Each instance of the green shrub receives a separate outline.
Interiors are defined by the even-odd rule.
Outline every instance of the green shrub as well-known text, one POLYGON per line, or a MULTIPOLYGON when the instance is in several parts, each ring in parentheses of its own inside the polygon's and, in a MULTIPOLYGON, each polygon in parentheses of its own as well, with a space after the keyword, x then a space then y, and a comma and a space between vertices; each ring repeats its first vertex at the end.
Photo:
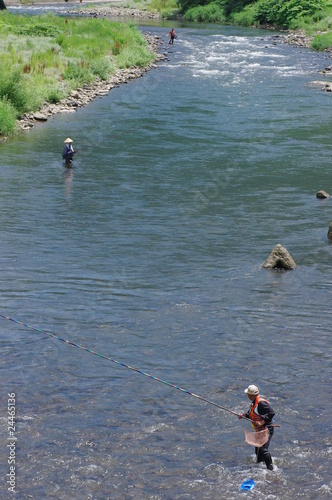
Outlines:
POLYGON ((212 23, 213 22, 220 23, 225 22, 225 18, 223 10, 217 3, 211 3, 207 5, 194 7, 186 11, 184 18, 186 21, 203 22, 208 22, 212 23))
POLYGON ((65 94, 63 90, 58 88, 50 88, 47 92, 46 91, 45 100, 50 103, 55 104, 60 101, 65 97, 65 94))
POLYGON ((27 96, 25 86, 24 88, 23 76, 21 72, 18 68, 10 68, 6 67, 6 61, 4 57, 0 62, 0 99, 5 98, 14 106, 19 114, 25 113, 27 106, 27 96))
POLYGON ((114 66, 109 62, 105 59, 97 59, 90 64, 90 69, 92 73, 100 78, 100 79, 105 80, 114 72, 114 66))
POLYGON ((64 35, 66 34, 60 33, 62 34, 58 34, 55 38, 55 42, 64 50, 65 50, 68 48, 69 42, 68 38, 64 35))
POLYGON ((159 12, 161 17, 164 19, 170 20, 174 19, 173 20, 177 19, 178 9, 169 9, 165 8, 167 9, 163 9, 159 12))
POLYGON ((257 9, 256 4, 254 5, 250 5, 244 8, 242 11, 238 12, 233 12, 229 18, 230 22, 231 22, 236 25, 245 26, 253 26, 257 24, 258 24, 257 19, 257 9))
POLYGON ((151 0, 150 5, 149 3, 148 9, 151 11, 156 11, 160 13, 160 15, 164 18, 168 18, 175 17, 179 9, 179 5, 177 0, 151 0))
POLYGON ((143 67, 149 63, 153 60, 153 55, 149 52, 147 48, 143 46, 131 47, 133 48, 126 47, 122 50, 120 54, 116 58, 117 66, 120 68, 128 68, 135 65, 139 67, 143 67))
POLYGON ((245 8, 246 8, 248 4, 252 4, 257 2, 254 0, 223 0, 222 3, 226 17, 227 17, 232 13, 236 13, 241 11, 245 8))
POLYGON ((191 9, 195 7, 206 5, 210 3, 210 0, 179 0, 180 10, 182 13, 186 13, 189 9, 191 9))
POLYGON ((13 105, 10 103, 6 97, 0 98, 0 135, 5 135, 12 134, 15 129, 17 117, 17 112, 13 105))
POLYGON ((332 45, 332 32, 331 32, 315 36, 312 42, 312 48, 315 50, 319 51, 323 51, 331 47, 332 45))
POLYGON ((298 18, 310 15, 313 15, 326 7, 326 0, 259 0, 257 3, 257 16, 256 20, 261 24, 271 24, 285 28, 289 27, 292 21, 298 18))
POLYGON ((64 80, 72 80, 79 86, 85 83, 92 82, 94 78, 88 66, 85 65, 84 61, 82 61, 81 64, 75 63, 69 63, 65 69, 63 76, 64 80))

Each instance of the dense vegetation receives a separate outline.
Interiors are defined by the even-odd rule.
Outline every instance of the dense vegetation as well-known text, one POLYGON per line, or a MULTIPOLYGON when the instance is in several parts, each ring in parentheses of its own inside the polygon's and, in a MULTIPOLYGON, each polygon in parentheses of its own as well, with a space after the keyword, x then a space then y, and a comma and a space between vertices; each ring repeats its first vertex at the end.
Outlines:
POLYGON ((118 68, 147 65, 154 57, 148 49, 146 41, 134 25, 111 22, 104 19, 67 19, 50 14, 46 16, 19 16, 1 10, 0 15, 0 135, 6 135, 13 132, 17 118, 26 112, 38 110, 44 102, 56 102, 68 95, 70 91, 98 78, 107 79, 118 68))
POLYGON ((186 19, 191 20, 198 20, 210 22, 218 22, 222 21, 237 24, 249 26, 264 26, 269 25, 280 28, 299 28, 319 30, 329 28, 332 22, 332 0, 212 0, 178 0, 181 11, 186 19), (196 15, 199 11, 199 17, 196 15))

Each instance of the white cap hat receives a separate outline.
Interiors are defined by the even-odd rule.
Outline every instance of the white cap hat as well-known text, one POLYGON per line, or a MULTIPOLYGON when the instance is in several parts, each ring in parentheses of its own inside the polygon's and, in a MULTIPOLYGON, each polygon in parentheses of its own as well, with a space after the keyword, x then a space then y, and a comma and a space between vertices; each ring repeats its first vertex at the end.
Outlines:
POLYGON ((63 142, 66 143, 71 143, 74 141, 72 139, 68 138, 63 142))
POLYGON ((250 395, 257 395, 259 394, 259 390, 257 386, 253 385, 249 385, 247 389, 246 388, 244 392, 250 395))

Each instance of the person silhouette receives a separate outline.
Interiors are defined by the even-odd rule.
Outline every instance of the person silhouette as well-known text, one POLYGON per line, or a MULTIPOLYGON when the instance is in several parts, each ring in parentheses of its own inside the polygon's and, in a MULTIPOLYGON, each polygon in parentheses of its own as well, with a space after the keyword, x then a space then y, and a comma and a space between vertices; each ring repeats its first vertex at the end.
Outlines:
POLYGON ((174 42, 174 40, 176 36, 174 28, 173 27, 169 33, 170 41, 169 39, 169 44, 173 44, 174 42))
POLYGON ((69 138, 68 138, 64 141, 65 145, 63 151, 62 156, 66 163, 66 165, 70 165, 72 163, 73 159, 73 157, 76 152, 73 148, 72 144, 73 142, 73 140, 69 138))
POLYGON ((255 430, 263 429, 266 426, 269 432, 269 439, 262 447, 255 447, 255 452, 257 459, 257 464, 264 461, 268 470, 273 470, 273 464, 271 455, 268 451, 269 444, 273 435, 274 429, 272 422, 275 413, 267 400, 260 396, 258 387, 254 385, 249 385, 245 392, 252 403, 250 408, 247 413, 238 415, 240 419, 244 417, 251 420, 255 430))

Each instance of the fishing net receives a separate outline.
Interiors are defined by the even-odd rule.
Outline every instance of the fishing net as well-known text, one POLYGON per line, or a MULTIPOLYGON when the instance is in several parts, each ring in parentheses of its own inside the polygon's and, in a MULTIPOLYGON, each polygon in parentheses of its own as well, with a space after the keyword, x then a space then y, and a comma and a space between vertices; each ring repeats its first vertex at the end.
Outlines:
POLYGON ((261 430, 249 430, 245 431, 245 441, 250 445, 252 445, 256 447, 260 447, 262 446, 268 441, 269 437, 269 432, 268 428, 265 428, 261 430))

